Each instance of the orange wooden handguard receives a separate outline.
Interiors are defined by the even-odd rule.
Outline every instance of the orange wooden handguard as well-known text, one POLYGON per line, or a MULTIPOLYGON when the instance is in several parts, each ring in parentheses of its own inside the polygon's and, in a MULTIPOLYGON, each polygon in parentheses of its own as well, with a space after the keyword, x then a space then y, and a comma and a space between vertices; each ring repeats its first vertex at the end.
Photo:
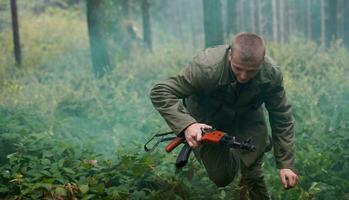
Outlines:
POLYGON ((180 144, 183 142, 184 138, 180 137, 177 137, 171 141, 166 147, 165 149, 167 153, 168 152, 169 153, 170 152, 180 144))
MULTIPOLYGON (((212 143, 219 144, 219 143, 221 139, 225 135, 224 132, 219 131, 215 130, 208 132, 202 136, 202 142, 207 143, 212 143)), ((168 153, 170 152, 184 141, 185 139, 181 137, 177 137, 171 141, 166 147, 165 149, 168 153)))
POLYGON ((225 135, 224 132, 219 131, 215 130, 211 131, 213 132, 209 132, 203 135, 202 138, 202 142, 212 143, 219 144, 219 142, 224 135, 225 135))

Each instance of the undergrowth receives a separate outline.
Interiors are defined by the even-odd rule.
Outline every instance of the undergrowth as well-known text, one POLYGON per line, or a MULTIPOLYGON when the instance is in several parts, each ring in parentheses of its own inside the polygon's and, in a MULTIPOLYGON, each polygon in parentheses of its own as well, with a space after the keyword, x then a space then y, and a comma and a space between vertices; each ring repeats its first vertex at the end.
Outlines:
MULTIPOLYGON (((169 130, 158 113, 153 109, 148 97, 149 90, 156 81, 164 79, 182 69, 198 51, 197 49, 183 48, 175 43, 160 44, 153 54, 136 48, 129 59, 113 60, 113 71, 97 81, 92 74, 85 24, 81 23, 81 16, 58 11, 51 10, 49 15, 42 15, 39 19, 30 17, 21 20, 22 24, 21 30, 27 38, 23 41, 25 47, 23 66, 20 70, 14 67, 11 54, 10 31, 6 30, 0 33, 1 54, 0 83, 0 197, 7 199, 214 199, 231 199, 237 186, 235 182, 224 188, 217 188, 208 178, 202 166, 193 158, 183 170, 177 172, 173 165, 176 153, 166 154, 160 149, 154 153, 144 153, 142 145, 152 134, 169 130), (46 27, 44 31, 38 27, 46 27), (60 28, 57 33, 57 24, 60 28)), ((265 158, 266 179, 273 199, 333 199, 349 199, 349 155, 348 116, 349 84, 347 80, 348 74, 349 52, 339 43, 335 43, 329 48, 325 50, 312 42, 297 40, 284 44, 270 44, 267 51, 277 62, 283 71, 288 98, 293 107, 296 124, 297 154, 296 165, 300 173, 300 181, 298 187, 286 192, 279 182, 272 154, 267 154, 265 158)))

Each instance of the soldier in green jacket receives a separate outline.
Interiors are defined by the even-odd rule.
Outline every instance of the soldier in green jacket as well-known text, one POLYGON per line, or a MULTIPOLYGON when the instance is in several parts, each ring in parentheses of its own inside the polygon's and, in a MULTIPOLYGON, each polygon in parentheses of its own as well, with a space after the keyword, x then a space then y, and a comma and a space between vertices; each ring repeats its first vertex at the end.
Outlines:
POLYGON ((295 172, 294 167, 295 147, 294 122, 291 112, 291 107, 287 101, 283 83, 282 73, 269 57, 265 55, 266 51, 264 41, 260 36, 252 33, 239 33, 234 38, 231 46, 224 45, 206 49, 197 55, 191 63, 178 74, 166 80, 156 84, 151 91, 151 101, 173 131, 178 135, 182 135, 193 149, 196 156, 204 165, 210 179, 219 187, 223 187, 229 184, 237 174, 237 168, 241 169, 241 179, 240 184, 245 192, 241 192, 241 199, 247 193, 251 199, 270 199, 265 183, 262 166, 264 153, 272 143, 275 158, 281 182, 285 188, 293 188, 297 183, 298 177, 295 172), (242 140, 251 138, 256 146, 256 152, 251 152, 243 150, 230 149, 221 145, 200 143, 202 134, 201 128, 212 127, 235 136, 242 140), (268 135, 267 128, 263 112, 263 103, 268 112, 271 129, 271 141, 268 135))

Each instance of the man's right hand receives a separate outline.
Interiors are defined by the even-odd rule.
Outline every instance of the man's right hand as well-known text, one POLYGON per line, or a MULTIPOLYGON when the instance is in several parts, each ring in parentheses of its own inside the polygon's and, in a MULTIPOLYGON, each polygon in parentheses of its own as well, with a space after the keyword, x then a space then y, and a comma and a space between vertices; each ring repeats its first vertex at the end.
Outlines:
POLYGON ((201 129, 204 128, 213 128, 210 126, 205 124, 199 123, 194 123, 190 125, 184 130, 184 132, 185 138, 187 142, 191 148, 195 148, 199 146, 202 137, 202 133, 201 129))

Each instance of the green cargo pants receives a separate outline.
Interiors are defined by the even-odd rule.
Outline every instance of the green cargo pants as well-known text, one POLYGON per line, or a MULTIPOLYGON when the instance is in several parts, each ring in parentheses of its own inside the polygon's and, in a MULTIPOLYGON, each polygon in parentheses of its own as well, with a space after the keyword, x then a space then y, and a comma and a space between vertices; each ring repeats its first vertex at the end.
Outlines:
POLYGON ((205 144, 195 149, 194 152, 198 160, 202 162, 205 167, 209 177, 218 187, 222 187, 226 186, 233 181, 238 172, 239 167, 241 171, 241 178, 239 186, 237 197, 240 199, 249 199, 253 200, 264 199, 270 199, 265 183, 263 170, 262 166, 263 162, 263 155, 258 159, 249 167, 245 166, 240 160, 235 150, 221 145, 211 144, 205 144))

